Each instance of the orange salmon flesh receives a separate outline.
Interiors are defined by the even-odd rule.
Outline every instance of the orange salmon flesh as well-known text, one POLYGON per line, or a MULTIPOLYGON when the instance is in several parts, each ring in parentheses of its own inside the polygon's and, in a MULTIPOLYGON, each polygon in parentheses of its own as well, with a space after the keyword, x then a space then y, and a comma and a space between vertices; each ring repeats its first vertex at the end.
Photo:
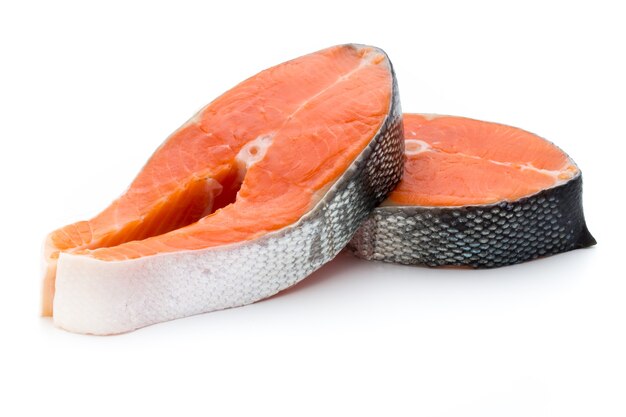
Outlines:
POLYGON ((398 186, 389 196, 384 205, 448 206, 484 205, 506 200, 513 201, 567 181, 578 173, 578 169, 567 155, 553 144, 533 134, 518 128, 461 117, 412 114, 403 114, 406 159, 404 176, 398 186))

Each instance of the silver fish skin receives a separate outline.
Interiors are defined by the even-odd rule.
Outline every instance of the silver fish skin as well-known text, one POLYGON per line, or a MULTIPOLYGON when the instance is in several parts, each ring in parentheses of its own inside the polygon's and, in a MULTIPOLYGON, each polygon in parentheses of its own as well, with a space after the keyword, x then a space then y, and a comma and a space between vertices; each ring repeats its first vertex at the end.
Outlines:
POLYGON ((401 178, 404 167, 404 141, 401 106, 396 76, 389 60, 392 77, 392 91, 390 109, 379 130, 342 176, 335 182, 313 209, 300 218, 298 222, 250 241, 194 251, 178 252, 118 262, 106 262, 91 258, 64 253, 60 254, 54 306, 54 321, 56 325, 72 332, 101 335, 122 333, 157 323, 207 312, 246 305, 268 297, 297 283, 331 260, 345 247, 368 214, 391 192, 401 178))
POLYGON ((515 264, 546 256, 595 245, 596 241, 588 230, 584 217, 582 201, 582 173, 578 174, 563 184, 514 201, 507 201, 486 205, 451 207, 389 206, 376 208, 355 235, 347 247, 357 256, 364 259, 410 265, 443 266, 464 266, 476 268, 491 268, 515 264))

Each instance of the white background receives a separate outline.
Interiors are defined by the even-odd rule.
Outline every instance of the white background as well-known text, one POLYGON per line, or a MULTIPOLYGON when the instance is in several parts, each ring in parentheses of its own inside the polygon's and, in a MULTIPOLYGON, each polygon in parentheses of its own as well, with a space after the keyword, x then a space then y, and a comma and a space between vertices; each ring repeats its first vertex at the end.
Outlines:
POLYGON ((337 1, 329 2, 178 2, 174 5, 126 2, 2 2, 0 6, 0 164, 2 187, 2 274, 0 282, 0 414, 4 416, 219 415, 626 416, 626 281, 624 271, 624 173, 626 89, 626 15, 617 2, 445 2, 337 1), (386 49, 396 67, 404 111, 462 115, 514 125, 538 133, 564 148, 582 167, 585 182, 584 203, 589 226, 599 246, 511 267, 482 271, 428 269, 363 262, 343 254, 292 290, 255 305, 178 320, 115 337, 90 337, 67 333, 38 317, 41 246, 45 234, 61 225, 94 215, 122 192, 160 142, 202 106, 246 77, 282 61, 335 44, 350 42, 369 43, 386 49))

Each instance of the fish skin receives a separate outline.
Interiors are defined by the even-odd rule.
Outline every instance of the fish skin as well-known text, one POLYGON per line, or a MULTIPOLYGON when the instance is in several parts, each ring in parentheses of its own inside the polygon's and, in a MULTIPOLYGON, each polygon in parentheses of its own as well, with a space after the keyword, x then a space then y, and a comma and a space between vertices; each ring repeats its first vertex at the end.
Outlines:
POLYGON ((348 246, 352 253, 364 259, 411 265, 442 266, 466 266, 476 268, 491 268, 515 264, 546 256, 595 245, 596 241, 587 229, 582 207, 582 175, 580 171, 575 177, 560 185, 514 201, 507 201, 486 205, 454 207, 385 206, 376 208, 358 231, 348 246))
POLYGON ((109 262, 68 253, 59 254, 53 317, 55 325, 73 332, 102 335, 122 333, 156 323, 211 311, 249 304, 272 295, 300 281, 337 255, 350 240, 364 219, 393 189, 402 176, 404 161, 404 136, 398 88, 393 66, 389 62, 392 79, 391 107, 378 132, 341 177, 334 183, 317 204, 296 223, 252 240, 200 250, 176 252, 118 262, 109 262))

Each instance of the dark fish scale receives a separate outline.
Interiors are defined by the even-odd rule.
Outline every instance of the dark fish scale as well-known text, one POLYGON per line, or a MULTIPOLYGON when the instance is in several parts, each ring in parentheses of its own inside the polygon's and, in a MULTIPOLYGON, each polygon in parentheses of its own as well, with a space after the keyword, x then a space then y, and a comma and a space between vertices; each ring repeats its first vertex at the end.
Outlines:
POLYGON ((508 201, 485 206, 446 207, 430 207, 386 206, 376 208, 373 214, 365 221, 348 246, 355 255, 364 259, 407 264, 421 264, 431 266, 468 266, 478 268, 488 268, 514 264, 541 257, 593 245, 597 243, 586 227, 582 206, 582 175, 578 175, 565 183, 513 202, 508 201))

